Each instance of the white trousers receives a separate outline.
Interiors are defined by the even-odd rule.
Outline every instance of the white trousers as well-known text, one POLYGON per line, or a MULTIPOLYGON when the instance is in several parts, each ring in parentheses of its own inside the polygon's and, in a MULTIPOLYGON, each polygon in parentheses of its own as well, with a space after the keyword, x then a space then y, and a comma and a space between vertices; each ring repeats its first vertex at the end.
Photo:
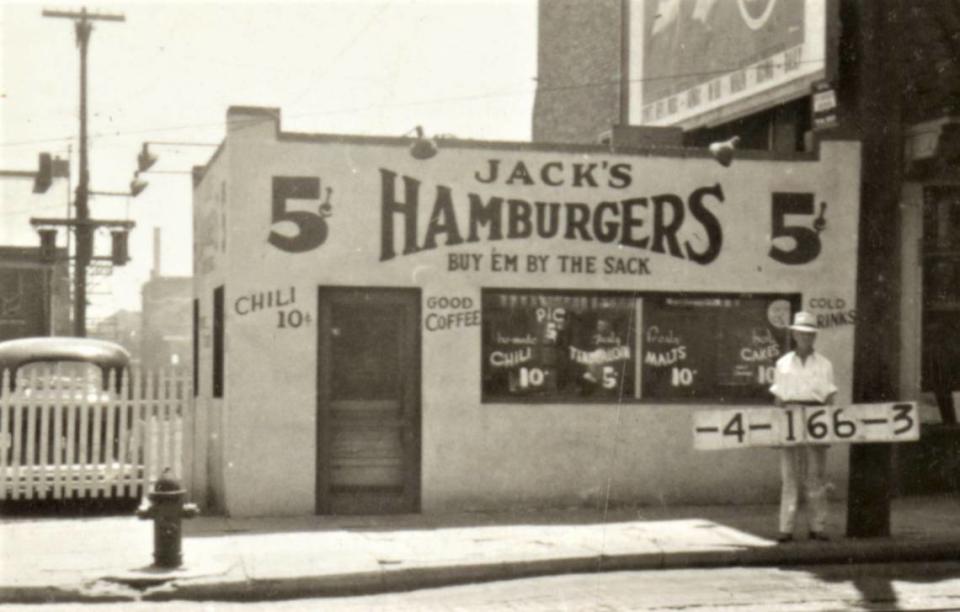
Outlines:
POLYGON ((802 446, 784 447, 780 449, 780 462, 782 486, 779 519, 779 529, 781 533, 793 533, 795 525, 801 485, 805 488, 809 514, 808 518, 810 530, 820 532, 824 531, 827 514, 827 486, 825 475, 827 445, 804 445, 802 446))

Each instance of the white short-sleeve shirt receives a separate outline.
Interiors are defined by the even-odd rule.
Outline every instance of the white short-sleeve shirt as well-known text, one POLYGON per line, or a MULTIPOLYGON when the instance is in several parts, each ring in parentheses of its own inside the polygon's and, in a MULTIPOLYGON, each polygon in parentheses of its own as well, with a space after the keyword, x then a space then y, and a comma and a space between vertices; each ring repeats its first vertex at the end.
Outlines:
POLYGON ((794 350, 777 360, 774 378, 774 383, 770 388, 771 393, 784 402, 826 402, 831 393, 837 392, 837 388, 834 382, 833 366, 827 358, 816 352, 811 353, 803 362, 794 350))

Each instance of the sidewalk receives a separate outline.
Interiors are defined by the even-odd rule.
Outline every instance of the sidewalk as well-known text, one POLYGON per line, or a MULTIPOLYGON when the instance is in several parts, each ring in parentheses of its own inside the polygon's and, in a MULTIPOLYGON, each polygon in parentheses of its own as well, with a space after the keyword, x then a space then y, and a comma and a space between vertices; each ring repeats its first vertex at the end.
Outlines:
POLYGON ((184 568, 172 572, 152 570, 152 523, 131 517, 60 519, 5 519, 0 525, 0 601, 20 603, 186 599, 245 600, 373 593, 539 575, 616 570, 752 565, 777 565, 959 559, 960 555, 960 496, 901 498, 893 501, 891 538, 853 540, 842 538, 845 521, 843 504, 834 504, 828 529, 834 540, 826 543, 799 541, 781 546, 774 543, 777 507, 770 505, 616 509, 605 514, 583 510, 504 514, 412 515, 393 517, 316 517, 253 519, 201 517, 184 522, 184 568))

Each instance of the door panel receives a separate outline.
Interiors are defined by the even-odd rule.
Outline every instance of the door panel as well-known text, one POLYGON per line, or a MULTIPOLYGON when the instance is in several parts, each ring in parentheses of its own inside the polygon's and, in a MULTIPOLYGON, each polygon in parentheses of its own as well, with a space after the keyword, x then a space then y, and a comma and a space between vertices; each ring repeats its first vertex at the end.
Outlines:
POLYGON ((402 487, 404 480, 404 449, 402 441, 404 430, 403 419, 396 416, 401 408, 399 402, 392 402, 393 406, 386 410, 371 410, 360 402, 351 402, 347 406, 335 401, 331 417, 332 436, 331 455, 331 487, 335 490, 341 487, 359 486, 402 487), (350 410, 351 405, 360 410, 350 410))
POLYGON ((373 303, 333 302, 331 306, 331 319, 330 338, 333 376, 331 394, 332 400, 368 400, 397 398, 402 394, 400 375, 402 366, 401 339, 403 328, 403 312, 390 304, 373 303))
POLYGON ((318 456, 317 513, 387 513, 416 511, 419 507, 419 378, 419 290, 321 288, 319 293, 318 392, 318 456))

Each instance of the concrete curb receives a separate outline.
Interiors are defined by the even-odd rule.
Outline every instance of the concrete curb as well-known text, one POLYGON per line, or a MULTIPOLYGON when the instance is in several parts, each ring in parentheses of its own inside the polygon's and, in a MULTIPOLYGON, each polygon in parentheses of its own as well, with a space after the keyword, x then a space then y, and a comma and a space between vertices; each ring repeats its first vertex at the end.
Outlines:
POLYGON ((68 586, 29 586, 25 587, 13 586, 0 586, 0 604, 48 604, 71 603, 111 603, 135 601, 136 597, 128 593, 118 592, 99 593, 89 589, 86 585, 79 584, 68 586))
POLYGON ((765 549, 753 549, 741 552, 737 565, 750 566, 786 566, 797 565, 914 562, 921 561, 960 561, 960 539, 956 538, 932 541, 899 541, 889 538, 874 540, 845 540, 836 542, 809 544, 802 543, 783 545, 765 549))
POLYGON ((960 538, 941 540, 901 541, 891 538, 875 540, 845 540, 823 543, 796 542, 791 544, 762 547, 589 556, 459 565, 392 568, 378 571, 268 579, 250 578, 234 573, 214 577, 186 578, 172 576, 170 581, 159 585, 136 588, 119 577, 70 586, 0 587, 0 603, 64 603, 179 600, 248 601, 374 594, 539 576, 616 571, 750 566, 754 567, 896 562, 960 561, 960 538))

